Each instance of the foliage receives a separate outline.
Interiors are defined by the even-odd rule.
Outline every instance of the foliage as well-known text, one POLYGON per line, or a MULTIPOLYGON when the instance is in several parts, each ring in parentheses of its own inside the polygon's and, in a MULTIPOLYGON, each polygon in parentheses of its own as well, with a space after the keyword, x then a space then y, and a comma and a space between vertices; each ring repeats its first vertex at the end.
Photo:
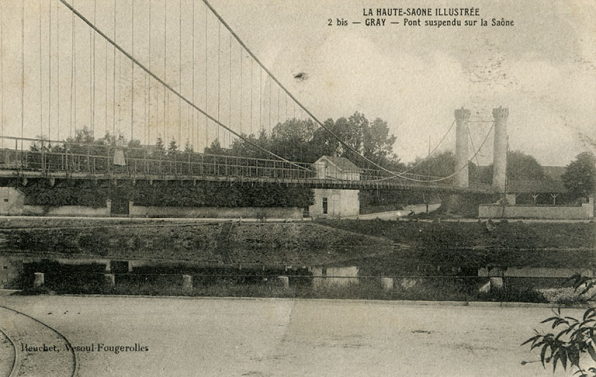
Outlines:
POLYGON ((509 151, 507 154, 507 179, 512 180, 543 180, 545 176, 543 168, 533 156, 524 153, 520 151, 509 151))
MULTIPOLYGON (((531 349, 540 349, 540 358, 543 366, 552 362, 554 372, 559 361, 565 370, 568 366, 577 370, 574 374, 580 377, 591 377, 596 376, 596 368, 583 366, 582 356, 587 355, 596 363, 596 307, 586 309, 581 319, 562 315, 559 307, 552 316, 540 322, 550 324, 553 330, 558 329, 558 333, 553 333, 540 334, 536 329, 536 335, 525 341, 522 345, 530 344, 531 349)), ((575 289, 581 297, 596 286, 596 279, 575 275, 571 278, 575 289)), ((594 294, 588 299, 593 299, 596 295, 594 294)))
POLYGON ((222 147, 218 139, 217 139, 212 142, 210 146, 205 148, 204 152, 205 154, 224 155, 229 154, 228 151, 223 148, 222 147))
POLYGON ((341 143, 327 131, 321 128, 316 131, 313 140, 314 147, 322 151, 327 155, 337 155, 347 158, 353 162, 363 162, 356 155, 355 150, 368 159, 383 166, 393 169, 398 169, 404 167, 399 162, 399 158, 394 154, 392 148, 397 138, 389 133, 388 123, 377 117, 371 124, 364 114, 357 112, 347 118, 340 118, 335 121, 329 119, 325 122, 325 126, 352 148, 350 149, 341 143))
POLYGON ((54 206, 76 205, 96 207, 104 207, 107 199, 128 201, 133 200, 137 205, 152 206, 199 207, 294 207, 303 208, 314 203, 312 190, 300 187, 284 187, 277 185, 256 186, 228 185, 219 185, 215 183, 205 182, 197 183, 196 187, 189 183, 160 183, 156 182, 152 185, 146 185, 139 183, 135 186, 129 184, 111 185, 100 185, 84 182, 61 181, 54 188, 42 180, 31 185, 22 187, 26 195, 26 203, 31 205, 54 206))
POLYGON ((104 207, 109 196, 107 187, 99 186, 85 182, 77 181, 59 181, 53 188, 45 180, 38 180, 27 186, 19 187, 25 194, 25 204, 32 205, 48 206, 49 207, 54 206, 77 205, 97 208, 104 207))
MULTIPOLYGON (((520 151, 509 151, 507 157, 507 178, 510 180, 541 180, 546 178, 542 167, 535 158, 520 151)), ((412 173, 440 177, 449 176, 455 172, 456 162, 456 157, 452 151, 447 150, 426 158, 417 158, 409 167, 412 173)), ((470 181, 492 184, 493 167, 492 164, 486 167, 480 167, 470 161, 469 168, 469 173, 470 181)))
MULTIPOLYGON (((546 178, 543 168, 534 157, 523 152, 519 151, 509 151, 507 154, 507 179, 516 181, 525 180, 542 180, 546 178)), ((492 184, 493 172, 493 163, 485 167, 470 170, 470 176, 472 180, 488 184, 492 184)))
MULTIPOLYGON (((362 114, 357 112, 347 118, 343 117, 336 120, 329 119, 324 122, 325 127, 349 146, 347 147, 325 129, 319 127, 311 120, 290 119, 276 125, 269 136, 263 129, 258 135, 242 135, 253 144, 257 145, 289 160, 312 163, 324 155, 334 155, 344 157, 357 164, 363 165, 364 161, 356 155, 356 151, 372 161, 393 169, 403 168, 392 149, 397 137, 389 134, 389 126, 386 122, 378 118, 371 122, 362 114)), ((204 152, 216 154, 229 154, 248 157, 263 158, 270 158, 268 154, 249 145, 240 139, 236 139, 228 151, 215 147, 215 143, 204 152)))
POLYGON ((403 209, 404 206, 415 203, 425 203, 428 201, 436 200, 431 194, 417 191, 405 192, 394 190, 372 189, 364 189, 359 191, 360 208, 361 214, 367 213, 371 213, 374 211, 368 211, 369 209, 376 208, 378 212, 390 210, 398 210, 403 209))
POLYGON ((486 293, 479 293, 478 297, 480 301, 507 302, 519 302, 542 303, 547 303, 548 301, 542 293, 534 289, 525 287, 517 287, 509 285, 505 285, 504 288, 492 290, 486 293))
POLYGON ((169 156, 174 156, 178 154, 178 147, 177 143, 175 139, 172 139, 169 144, 167 154, 169 156))
POLYGON ((443 177, 451 175, 455 172, 456 160, 455 156, 452 151, 446 151, 433 155, 425 159, 423 158, 418 158, 408 167, 411 169, 411 173, 423 175, 428 175, 438 177, 443 177))
POLYGON ((596 191, 596 156, 590 152, 584 152, 577 155, 575 160, 568 165, 565 172, 562 177, 565 186, 576 199, 582 197, 586 198, 595 193, 596 191))

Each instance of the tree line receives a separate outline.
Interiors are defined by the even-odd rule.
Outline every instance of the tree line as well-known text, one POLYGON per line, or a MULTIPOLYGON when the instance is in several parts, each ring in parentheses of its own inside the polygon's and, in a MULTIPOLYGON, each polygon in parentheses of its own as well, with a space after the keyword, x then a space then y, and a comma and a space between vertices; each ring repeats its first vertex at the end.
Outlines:
MULTIPOLYGON (((276 125, 269 134, 262 129, 258 134, 242 135, 259 149, 239 138, 234 139, 229 147, 223 147, 217 139, 202 151, 207 154, 269 159, 271 156, 263 150, 268 150, 291 161, 313 163, 322 156, 327 155, 345 157, 362 168, 374 168, 366 160, 371 161, 387 169, 398 172, 406 170, 411 173, 439 177, 449 176, 455 172, 456 161, 454 153, 448 150, 424 158, 420 157, 408 164, 404 164, 392 149, 397 137, 391 133, 387 122, 379 118, 369 121, 364 114, 356 112, 350 116, 337 119, 328 119, 324 123, 326 129, 321 128, 311 120, 290 119, 276 125)), ((106 153, 106 147, 124 149, 128 158, 140 158, 149 153, 151 158, 174 159, 182 155, 196 154, 192 145, 188 141, 182 148, 174 138, 167 143, 162 138, 158 138, 153 146, 141 145, 140 140, 128 140, 108 133, 104 137, 96 139, 88 128, 77 130, 74 137, 66 139, 64 143, 44 146, 48 151, 100 155, 106 153)), ((596 159, 593 153, 585 152, 580 154, 567 166, 566 173, 561 177, 571 199, 594 195, 596 182, 596 159)), ((509 151, 507 157, 507 177, 508 181, 523 180, 541 181, 549 179, 543 168, 534 157, 519 151, 509 151)), ((361 196, 366 206, 375 206, 400 202, 401 196, 388 191, 374 192, 364 192, 361 196)), ((471 182, 492 184, 492 164, 488 166, 479 166, 473 162, 469 162, 469 178, 471 182)), ((31 150, 40 150, 43 146, 33 143, 31 150)))

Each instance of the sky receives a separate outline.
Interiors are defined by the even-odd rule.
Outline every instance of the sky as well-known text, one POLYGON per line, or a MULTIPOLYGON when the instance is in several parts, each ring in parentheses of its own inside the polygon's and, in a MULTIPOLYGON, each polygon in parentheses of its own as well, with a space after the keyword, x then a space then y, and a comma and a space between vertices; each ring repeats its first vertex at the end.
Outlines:
MULTIPOLYGON (((471 110, 470 133, 475 148, 470 147, 470 157, 484 166, 492 162, 492 109, 501 106, 509 109, 508 130, 510 149, 528 153, 544 165, 566 166, 579 152, 596 149, 596 3, 591 0, 520 1, 516 0, 480 0, 456 5, 478 8, 479 17, 456 17, 460 20, 513 20, 514 26, 470 26, 450 27, 404 26, 404 20, 450 20, 455 17, 386 17, 385 26, 367 26, 363 10, 383 8, 451 8, 450 1, 289 0, 209 0, 211 5, 282 84, 321 121, 362 113, 370 120, 383 118, 397 138, 393 150, 401 160, 408 163, 437 145, 454 121, 454 110, 463 107, 471 110), (338 19, 347 21, 347 26, 337 26, 338 19), (472 154, 484 142, 476 157, 472 154), (305 79, 295 79, 300 72, 305 79)), ((142 138, 142 142, 153 143, 157 137, 186 139, 190 138, 199 150, 219 135, 213 123, 200 118, 136 69, 133 81, 132 65, 99 36, 94 39, 87 26, 76 19, 73 48, 72 15, 58 0, 1 0, 1 89, 2 135, 34 137, 38 135, 60 140, 84 125, 93 124, 98 133, 113 132, 142 138), (21 83, 21 6, 25 3, 24 79, 21 83), (195 123, 208 122, 204 137, 184 125, 191 120, 195 123), (73 74, 71 56, 75 56, 76 75, 73 74), (69 108, 72 102, 78 103, 74 112, 69 108)), ((115 19, 113 0, 69 0, 76 8, 145 65, 213 116, 247 134, 258 128, 252 114, 262 112, 269 117, 260 119, 265 128, 280 118, 285 98, 264 85, 262 109, 246 83, 249 79, 257 86, 247 54, 241 55, 241 48, 218 24, 213 14, 204 22, 206 8, 201 0, 194 0, 196 29, 190 29, 193 0, 118 0, 115 19), (134 1, 135 19, 131 18, 134 1)), ((453 129, 436 150, 452 149, 456 143, 453 129)))
MULTIPOLYGON (((479 7, 480 17, 457 17, 461 19, 505 19, 514 21, 514 27, 494 27, 464 26, 453 28, 403 26, 403 17, 388 17, 386 22, 395 21, 401 24, 381 27, 365 26, 364 8, 445 8, 454 3, 445 1, 387 1, 345 0, 339 1, 211 0, 212 5, 283 83, 287 84, 305 105, 320 119, 347 116, 358 110, 370 119, 378 117, 387 121, 397 138, 394 150, 404 162, 428 153, 429 137, 433 148, 453 122, 453 110, 462 106, 471 110, 473 120, 492 121, 492 108, 501 106, 509 108, 508 131, 510 149, 532 154, 543 165, 566 165, 580 152, 593 149, 596 136, 596 3, 589 0, 554 1, 475 1, 459 5, 479 7), (338 17, 349 21, 349 26, 327 26, 328 18, 336 24, 338 17), (293 73, 306 72, 309 80, 293 80, 293 73), (360 21, 360 25, 350 23, 360 21)), ((469 123, 476 148, 480 145, 491 123, 469 123)), ((478 155, 482 164, 491 163, 492 137, 478 155)), ((438 150, 453 147, 454 139, 453 130, 438 150)))

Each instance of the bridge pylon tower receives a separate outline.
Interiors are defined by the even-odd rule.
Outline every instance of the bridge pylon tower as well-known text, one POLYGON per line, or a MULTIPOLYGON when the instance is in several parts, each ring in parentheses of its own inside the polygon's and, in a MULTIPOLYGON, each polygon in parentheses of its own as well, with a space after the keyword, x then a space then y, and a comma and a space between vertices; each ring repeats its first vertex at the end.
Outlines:
POLYGON ((469 119, 471 114, 470 110, 463 108, 454 110, 454 112, 456 123, 456 164, 455 171, 457 172, 455 176, 455 186, 463 188, 469 188, 468 148, 468 133, 467 128, 469 119))
POLYGON ((506 181, 507 159, 507 122, 509 114, 509 109, 500 107, 493 109, 493 115, 495 124, 494 135, 493 169, 493 181, 492 186, 495 191, 501 194, 506 194, 506 181))

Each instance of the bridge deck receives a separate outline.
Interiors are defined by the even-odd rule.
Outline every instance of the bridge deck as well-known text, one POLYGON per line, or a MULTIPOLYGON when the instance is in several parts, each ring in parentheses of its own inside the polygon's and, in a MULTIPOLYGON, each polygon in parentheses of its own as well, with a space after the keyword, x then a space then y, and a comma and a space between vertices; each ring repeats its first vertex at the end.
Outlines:
POLYGON ((453 192, 470 192, 481 193, 490 191, 486 186, 475 186, 468 188, 453 187, 451 180, 439 182, 424 182, 428 177, 411 174, 406 174, 407 178, 415 179, 421 182, 391 176, 387 173, 376 170, 363 170, 359 180, 343 180, 330 177, 319 179, 310 164, 233 156, 180 152, 172 155, 168 155, 140 150, 129 152, 124 165, 115 165, 114 151, 107 148, 105 154, 40 151, 31 150, 27 151, 8 149, 0 149, 0 177, 7 178, 103 180, 164 181, 180 180, 185 181, 201 181, 268 184, 299 185, 316 188, 351 189, 373 189, 377 188, 453 192))

